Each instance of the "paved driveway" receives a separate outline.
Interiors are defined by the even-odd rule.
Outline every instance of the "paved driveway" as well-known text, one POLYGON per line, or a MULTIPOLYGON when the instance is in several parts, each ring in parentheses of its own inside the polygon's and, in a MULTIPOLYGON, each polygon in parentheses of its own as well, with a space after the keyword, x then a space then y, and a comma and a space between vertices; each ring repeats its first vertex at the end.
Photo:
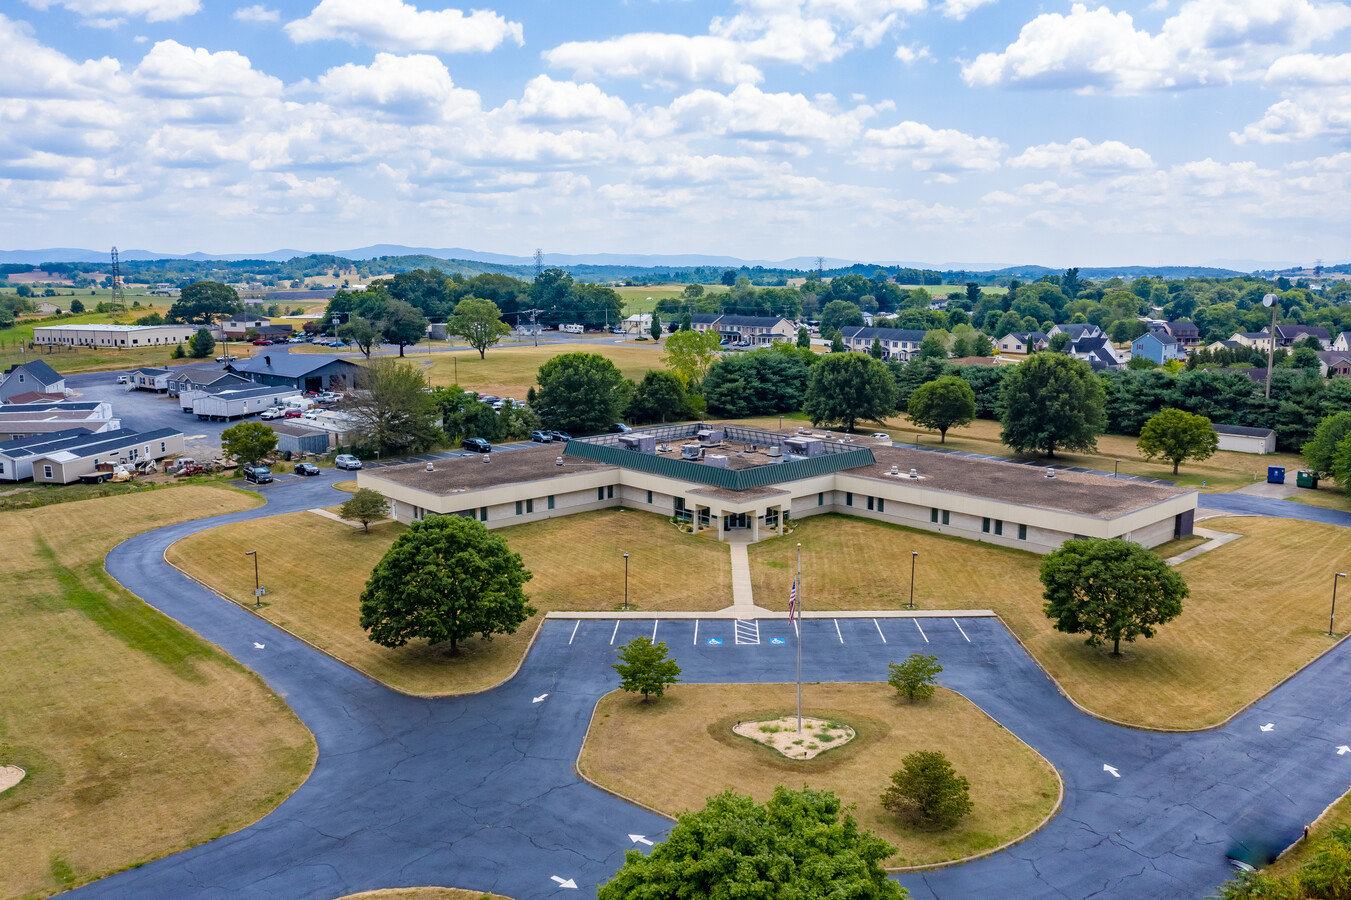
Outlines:
MULTIPOLYGON (((731 621, 548 621, 515 679, 485 694, 434 700, 407 697, 380 686, 183 577, 161 560, 164 547, 187 534, 230 521, 332 504, 337 497, 325 481, 298 479, 265 487, 265 509, 174 526, 132 538, 109 554, 107 568, 121 583, 251 667, 290 703, 319 741, 319 760, 311 778, 273 813, 243 831, 83 887, 77 896, 104 898, 323 898, 383 887, 437 884, 498 892, 519 899, 589 895, 619 867, 631 833, 660 839, 670 822, 585 785, 572 769, 592 709, 617 680, 610 667, 617 644, 653 631, 673 648, 688 682, 791 681, 794 640, 783 620, 760 620, 756 643, 739 643, 731 621)), ((919 649, 940 656, 944 684, 960 691, 1053 762, 1066 782, 1065 806, 1045 830, 988 860, 899 879, 919 898, 1072 897, 1172 898, 1201 896, 1227 877, 1226 853, 1262 860, 1288 844, 1351 781, 1351 757, 1336 750, 1351 740, 1351 695, 1327 688, 1351 680, 1351 654, 1335 650, 1220 730, 1190 735, 1151 734, 1107 725, 1073 708, 996 620, 808 620, 803 661, 806 681, 883 680, 887 662, 919 649)))

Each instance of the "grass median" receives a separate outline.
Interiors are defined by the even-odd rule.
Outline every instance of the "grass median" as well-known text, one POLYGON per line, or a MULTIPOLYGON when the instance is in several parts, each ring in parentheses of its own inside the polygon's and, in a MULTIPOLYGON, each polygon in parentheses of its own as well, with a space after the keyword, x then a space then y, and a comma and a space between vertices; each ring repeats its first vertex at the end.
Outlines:
POLYGON ((778 785, 832 790, 850 805, 859 823, 899 848, 886 864, 893 867, 940 863, 991 850, 1031 832, 1054 810, 1060 791, 1052 765, 961 696, 941 688, 931 700, 912 704, 901 701, 886 683, 869 684, 817 684, 804 686, 804 713, 852 726, 858 734, 852 742, 810 760, 788 760, 777 752, 732 732, 737 721, 773 718, 794 708, 795 685, 674 685, 660 701, 644 704, 632 695, 614 691, 600 700, 579 759, 580 771, 598 784, 671 815, 702 807, 707 796, 730 789, 764 802, 778 785), (917 750, 941 750, 969 781, 974 812, 950 831, 923 832, 910 829, 882 808, 878 799, 906 755, 917 750))
POLYGON ((757 605, 785 611, 795 563, 796 543, 802 543, 804 608, 808 610, 899 609, 909 600, 911 550, 918 551, 915 582, 915 605, 930 609, 993 609, 1075 700, 1099 715, 1147 727, 1187 729, 1214 725, 1270 689, 1332 645, 1326 631, 1332 574, 1351 566, 1351 544, 1344 529, 1316 523, 1259 518, 1212 519, 1204 523, 1208 529, 1241 533, 1244 537, 1178 566, 1191 591, 1179 618, 1159 628, 1155 637, 1124 645, 1121 659, 1083 644, 1083 637, 1056 632, 1044 614, 1039 568, 1042 557, 1032 553, 843 516, 831 515, 801 519, 792 535, 761 542, 749 549, 757 605))
POLYGON ((510 900, 508 898, 498 895, 452 888, 434 887, 413 887, 415 888, 385 889, 349 895, 339 900, 510 900))
POLYGON ((139 532, 180 521, 251 508, 258 500, 240 492, 199 485, 0 514, 0 538, 8 550, 0 559, 0 612, 9 625, 0 632, 0 697, 4 698, 0 729, 0 763, 26 768, 27 778, 0 796, 0 897, 45 896, 203 842, 245 826, 272 810, 307 777, 316 755, 312 737, 282 700, 237 662, 120 588, 103 569, 103 558, 114 545, 139 532))
POLYGON ((661 517, 635 511, 603 510, 497 530, 535 575, 524 587, 539 613, 511 635, 465 642, 454 656, 446 646, 428 647, 420 641, 393 650, 373 644, 358 624, 359 596, 370 573, 404 527, 393 523, 371 527, 371 534, 307 511, 229 525, 188 537, 169 548, 168 559, 225 596, 252 607, 254 568, 243 552, 257 547, 263 584, 269 589, 259 614, 395 689, 420 694, 453 694, 486 689, 508 678, 515 670, 546 611, 616 609, 624 598, 624 552, 630 552, 629 593, 631 605, 644 610, 723 608, 731 603, 730 555, 724 544, 679 532, 661 517))

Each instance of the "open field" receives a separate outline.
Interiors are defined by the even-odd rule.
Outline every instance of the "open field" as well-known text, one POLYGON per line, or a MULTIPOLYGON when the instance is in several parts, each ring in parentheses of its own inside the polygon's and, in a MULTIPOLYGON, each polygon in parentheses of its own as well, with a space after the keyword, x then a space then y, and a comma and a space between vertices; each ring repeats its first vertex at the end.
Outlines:
POLYGON ((795 690, 792 684, 748 685, 674 685, 661 700, 644 704, 634 696, 615 691, 599 701, 579 759, 579 771, 599 784, 671 815, 702 807, 707 797, 727 789, 765 801, 777 785, 833 790, 842 799, 861 824, 899 848, 886 864, 893 867, 939 863, 986 851, 1033 831, 1054 809, 1060 791, 1051 765, 960 695, 940 689, 931 700, 912 704, 900 700, 886 683, 804 685, 804 713, 852 726, 858 734, 852 742, 810 760, 788 760, 776 751, 733 733, 736 721, 774 718, 794 708, 795 690), (958 773, 969 778, 974 812, 951 830, 933 833, 912 830, 881 808, 878 798, 907 754, 919 750, 942 750, 958 773))
MULTIPOLYGON (((683 297, 686 284, 670 284, 668 285, 624 286, 613 288, 625 302, 625 316, 652 312, 659 300, 683 297)), ((720 283, 713 285, 703 285, 705 293, 725 292, 729 289, 720 283)))
POLYGON ((0 631, 0 698, 0 763, 25 767, 29 777, 0 796, 0 897, 45 896, 220 836, 257 820, 281 802, 307 777, 317 754, 311 736, 282 700, 241 665, 118 587, 103 569, 103 558, 114 545, 139 532, 179 521, 249 508, 257 501, 242 492, 192 486, 0 514, 0 537, 8 550, 0 559, 0 612, 9 625, 0 631))
POLYGON ((793 534, 752 545, 749 550, 756 604, 775 610, 786 610, 797 542, 803 545, 803 607, 807 610, 899 608, 907 602, 910 588, 909 567, 903 564, 912 549, 919 552, 915 583, 915 605, 930 609, 992 609, 1075 700, 1098 715, 1148 727, 1186 729, 1216 725, 1331 646, 1325 634, 1333 573, 1351 566, 1351 544, 1342 528, 1324 524, 1257 518, 1208 519, 1205 527, 1246 536, 1177 567, 1192 591, 1180 618, 1160 627, 1155 637, 1124 645, 1121 659, 1083 644, 1083 637, 1056 632, 1043 613, 1037 554, 830 514, 800 520, 793 534), (1315 561, 1291 566, 1290 560, 1315 561))
POLYGON ((539 612, 511 635, 501 635, 488 642, 471 640, 454 656, 443 646, 430 648, 420 643, 390 650, 371 643, 358 624, 360 596, 369 574, 404 527, 394 523, 372 527, 370 534, 306 511, 226 526, 188 537, 169 549, 168 560, 238 603, 252 607, 253 567, 242 554, 253 547, 266 548, 258 559, 268 594, 260 614, 395 689, 418 694, 463 693, 486 689, 511 676, 547 611, 613 609, 622 603, 624 587, 624 552, 630 552, 629 592, 631 605, 644 610, 699 609, 731 603, 730 560, 727 548, 711 540, 683 534, 658 516, 631 511, 604 510, 498 530, 535 576, 524 588, 539 612))
MULTIPOLYGON (((1345 511, 1351 511, 1351 497, 1336 482, 1329 480, 1321 480, 1318 490, 1302 489, 1288 499, 1295 502, 1307 505, 1345 511)), ((1291 480, 1287 471, 1287 484, 1291 480)))
POLYGON ((621 343, 553 343, 537 347, 525 346, 490 349, 482 360, 474 353, 437 354, 428 373, 433 386, 458 384, 464 389, 524 400, 528 389, 536 384, 538 368, 553 357, 569 352, 586 352, 600 354, 613 361, 627 378, 637 381, 650 369, 663 367, 661 357, 664 351, 658 344, 625 341, 621 343))
POLYGON ((350 895, 340 900, 510 900, 505 897, 458 889, 437 887, 418 887, 414 888, 379 890, 350 895))
MULTIPOLYGON (((1195 488, 1204 492, 1227 492, 1265 479, 1267 465, 1285 466, 1290 472, 1303 467, 1302 458, 1296 454, 1280 453, 1261 456, 1221 450, 1205 461, 1184 463, 1175 477, 1168 462, 1145 460, 1139 453, 1135 437, 1105 434, 1098 438, 1098 452, 1090 454, 1057 453, 1053 459, 1045 460, 1047 465, 1084 467, 1111 473, 1119 460, 1119 473, 1160 479, 1195 488)), ((941 446, 950 449, 1011 458, 1016 455, 1000 441, 1000 423, 990 420, 976 420, 971 425, 949 430, 946 442, 940 445, 938 433, 914 426, 903 417, 896 416, 879 429, 869 423, 857 425, 857 431, 868 433, 874 430, 890 433, 898 443, 914 445, 916 433, 920 435, 920 446, 941 446)), ((778 417, 746 421, 777 426, 778 417)))
MULTIPOLYGON (((964 284, 919 285, 914 284, 898 285, 902 290, 910 290, 916 288, 922 288, 935 296, 944 296, 956 293, 964 295, 967 287, 964 284)), ((1001 296, 1007 293, 1007 287, 983 285, 981 288, 982 294, 1001 296)))

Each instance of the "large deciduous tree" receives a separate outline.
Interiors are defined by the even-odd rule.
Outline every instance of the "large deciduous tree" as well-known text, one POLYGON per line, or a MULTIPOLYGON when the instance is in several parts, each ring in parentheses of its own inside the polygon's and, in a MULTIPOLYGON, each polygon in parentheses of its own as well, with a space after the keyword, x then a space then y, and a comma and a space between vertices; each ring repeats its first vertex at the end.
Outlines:
POLYGON ((428 383, 421 367, 413 363, 384 358, 368 362, 357 376, 357 390, 347 408, 354 422, 357 441, 365 446, 385 454, 416 453, 435 445, 444 436, 435 423, 439 408, 428 389, 428 383))
POLYGON ((1002 412, 1001 440, 1018 453, 1037 451, 1053 458, 1056 450, 1087 451, 1096 448, 1096 439, 1106 425, 1104 388, 1087 363, 1062 354, 1036 353, 1020 363, 1004 378, 1000 401, 1002 412))
POLYGON ((224 430, 221 435, 221 445, 224 456, 241 466, 252 464, 268 456, 275 450, 278 440, 276 433, 268 426, 255 422, 244 422, 224 430))
POLYGON ((1146 459, 1162 458, 1173 463, 1173 474, 1177 474, 1181 462, 1187 460, 1202 460, 1210 457, 1218 448, 1218 437, 1209 418, 1174 408, 1169 408, 1160 411, 1148 420, 1142 429, 1136 445, 1146 459))
POLYGON ((457 304, 447 324, 447 331, 462 338, 480 353, 481 360, 485 357, 486 349, 494 345, 510 332, 510 327, 501 320, 501 311, 493 301, 471 297, 466 297, 457 304))
POLYGON ((1133 642, 1137 636, 1153 637, 1155 627, 1179 616, 1189 589, 1182 577, 1161 558, 1137 543, 1116 539, 1081 538, 1069 540, 1042 560, 1040 575, 1044 588, 1045 614, 1055 621, 1055 629, 1064 633, 1089 635, 1084 643, 1096 647, 1110 640, 1114 655, 1119 656, 1121 641, 1133 642))
POLYGON ((976 413, 976 399, 974 390, 966 380, 953 374, 920 386, 910 396, 907 406, 908 418, 921 427, 936 429, 940 431, 940 443, 945 443, 946 431, 955 426, 963 426, 973 421, 976 413))
POLYGON ((1323 418, 1318 425, 1312 438, 1302 446, 1301 452, 1307 466, 1318 475, 1325 477, 1333 474, 1338 445, 1351 433, 1351 412, 1338 412, 1323 418))
POLYGON ((386 647, 401 647, 411 640, 424 639, 430 646, 448 641, 453 652, 461 642, 475 635, 489 641, 494 634, 510 634, 536 611, 528 602, 522 586, 532 577, 517 554, 511 551, 502 537, 490 534, 480 522, 462 516, 436 516, 413 522, 375 567, 360 598, 360 623, 371 641, 386 647))
POLYGON ((832 792, 807 789, 795 791, 779 786, 764 805, 730 791, 710 797, 703 809, 682 814, 666 839, 647 855, 630 849, 614 878, 599 889, 598 900, 631 900, 635 898, 867 898, 871 900, 904 900, 910 894, 888 877, 881 864, 896 849, 867 830, 860 830, 854 817, 842 812, 840 799, 832 792))
POLYGON ((650 695, 661 699, 667 685, 678 683, 681 669, 674 659, 669 657, 669 649, 664 642, 654 643, 650 637, 640 636, 621 646, 618 650, 619 663, 611 665, 620 676, 620 688, 626 692, 642 694, 643 702, 647 702, 650 695))
POLYGON ((702 391, 710 412, 735 418, 783 413, 801 409, 804 400, 808 377, 808 367, 801 354, 781 352, 770 348, 724 357, 713 366, 703 380, 702 391))
POLYGON ((636 424, 662 423, 688 418, 690 409, 689 398, 682 382, 674 373, 663 370, 649 370, 638 384, 628 405, 625 415, 626 419, 636 424))
POLYGON ((365 357, 369 358, 373 347, 381 335, 374 323, 362 316, 352 315, 347 322, 339 326, 337 330, 337 337, 355 344, 365 357))
POLYGON ((535 396, 535 409, 550 428, 583 434, 600 431, 619 420, 627 405, 632 392, 632 383, 627 381, 612 361, 598 354, 583 352, 574 352, 557 356, 542 365, 537 374, 538 389, 535 396))
POLYGON ((721 343, 718 333, 711 329, 702 332, 686 329, 671 335, 665 341, 662 361, 690 388, 697 387, 711 367, 719 358, 721 343))
POLYGON ((416 344, 425 337, 427 330, 427 319, 419 309, 402 300, 391 299, 386 306, 384 315, 379 324, 382 335, 387 342, 398 346, 400 358, 404 355, 404 348, 409 345, 416 344))
POLYGON ((197 281, 182 288, 179 299, 173 303, 167 316, 172 320, 191 324, 212 325, 217 318, 243 312, 243 306, 235 289, 225 284, 212 281, 197 281))
POLYGON ((890 786, 882 793, 880 800, 883 807, 894 814, 908 818, 918 827, 934 830, 951 828, 972 810, 973 805, 969 796, 969 779, 957 774, 942 751, 917 751, 904 756, 902 769, 892 774, 890 786))
POLYGON ((814 425, 838 423, 847 431, 852 431, 859 420, 880 423, 896 411, 897 391, 895 381, 885 363, 858 353, 831 353, 812 366, 807 386, 804 410, 814 425))
POLYGON ((833 332, 845 327, 856 326, 862 326, 864 322, 862 311, 857 304, 844 300, 832 300, 825 305, 820 316, 820 330, 823 335, 828 331, 833 332))

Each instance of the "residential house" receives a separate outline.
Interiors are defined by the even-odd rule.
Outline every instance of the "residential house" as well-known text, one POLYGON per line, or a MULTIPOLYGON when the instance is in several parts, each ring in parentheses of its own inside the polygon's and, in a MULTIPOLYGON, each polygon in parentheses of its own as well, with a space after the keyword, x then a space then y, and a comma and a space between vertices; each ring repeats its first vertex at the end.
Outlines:
POLYGON ((842 340, 847 350, 865 353, 870 352, 875 339, 881 342, 884 359, 895 359, 906 361, 917 355, 921 344, 927 332, 922 330, 879 328, 849 326, 839 330, 842 340))
POLYGON ((1271 349, 1271 337, 1266 331, 1256 333, 1237 333, 1232 336, 1231 340, 1243 346, 1265 352, 1271 349))
POLYGON ((1132 341, 1131 350, 1132 358, 1141 357, 1160 365, 1170 360, 1185 358, 1186 354, 1180 342, 1164 331, 1152 331, 1144 334, 1132 341))
POLYGON ((14 397, 35 392, 47 394, 60 394, 64 397, 65 387, 65 377, 58 373, 42 360, 33 360, 23 363, 15 364, 0 377, 0 403, 10 403, 14 397))
POLYGON ((1212 342, 1202 349, 1213 352, 1220 350, 1233 350, 1246 346, 1234 340, 1221 340, 1212 342))
POLYGON ((307 392, 316 392, 325 390, 344 391, 352 389, 362 368, 356 364, 339 356, 330 354, 290 354, 283 348, 269 350, 246 359, 241 359, 229 364, 230 371, 261 385, 288 387, 307 392))
POLYGON ((230 317, 222 321, 219 326, 220 336, 230 340, 242 340, 251 329, 256 331, 271 325, 270 319, 245 313, 240 315, 230 317))
POLYGON ((1331 348, 1332 350, 1345 351, 1351 350, 1351 332, 1340 332, 1337 337, 1333 342, 1331 348))
POLYGON ((1099 327, 1090 323, 1072 323, 1068 324, 1055 324, 1048 333, 1048 338, 1062 333, 1069 334, 1072 343, 1085 338, 1102 337, 1102 332, 1099 327))
POLYGON ((1319 351, 1318 355, 1320 359, 1320 372, 1326 377, 1338 375, 1351 375, 1351 351, 1319 351))
MULTIPOLYGON (((1277 324, 1276 329, 1277 347, 1290 347, 1310 336, 1315 337, 1325 350, 1330 348, 1331 341, 1330 336, 1326 329, 1320 326, 1314 326, 1299 324, 1277 324)), ((1270 331, 1267 327, 1264 332, 1270 331)))
POLYGON ((0 440, 6 441, 78 428, 90 433, 100 433, 120 428, 120 420, 114 417, 111 404, 98 401, 63 401, 26 404, 8 404, 0 407, 0 440))
POLYGON ((84 428, 75 427, 53 432, 7 438, 0 445, 0 481, 14 482, 32 478, 32 459, 48 451, 81 444, 89 438, 91 432, 84 428))
POLYGON ((84 476, 96 473, 100 464, 121 463, 133 465, 145 459, 158 460, 182 454, 184 450, 184 435, 171 427, 147 432, 129 432, 124 429, 114 432, 93 435, 58 449, 49 448, 30 459, 34 483, 70 484, 84 476))
POLYGON ((1275 433, 1273 429, 1214 424, 1211 426, 1218 438, 1218 449, 1230 451, 1265 455, 1275 452, 1275 433))
POLYGON ((780 316, 749 316, 698 314, 691 316, 691 326, 693 330, 701 332, 712 330, 718 332, 723 341, 729 343, 739 342, 760 345, 796 340, 797 326, 780 316))
POLYGON ((1083 337, 1067 345, 1065 349, 1067 353, 1075 358, 1088 362, 1093 370, 1114 369, 1120 367, 1121 361, 1111 343, 1099 332, 1097 336, 1083 337))
POLYGON ((1049 345, 1049 337, 1045 333, 1038 331, 1032 332, 1020 332, 1010 333, 995 343, 1000 352, 1024 354, 1047 349, 1049 345))
POLYGON ((213 391, 209 388, 188 392, 192 399, 192 411, 201 420, 226 421, 258 414, 271 407, 285 405, 289 399, 300 397, 300 389, 277 385, 259 385, 249 384, 245 387, 213 391))
POLYGON ((163 393, 168 392, 168 383, 171 373, 169 369, 154 367, 144 367, 132 371, 129 376, 129 389, 142 390, 163 393))
POLYGON ((166 380, 168 393, 172 396, 179 396, 185 391, 194 390, 216 385, 243 385, 249 383, 246 379, 227 370, 223 366, 211 365, 192 365, 173 368, 166 380))
POLYGON ((1190 348, 1199 344, 1201 337, 1198 327, 1192 322, 1183 320, 1183 321, 1170 322, 1166 324, 1166 332, 1183 348, 1190 348))

